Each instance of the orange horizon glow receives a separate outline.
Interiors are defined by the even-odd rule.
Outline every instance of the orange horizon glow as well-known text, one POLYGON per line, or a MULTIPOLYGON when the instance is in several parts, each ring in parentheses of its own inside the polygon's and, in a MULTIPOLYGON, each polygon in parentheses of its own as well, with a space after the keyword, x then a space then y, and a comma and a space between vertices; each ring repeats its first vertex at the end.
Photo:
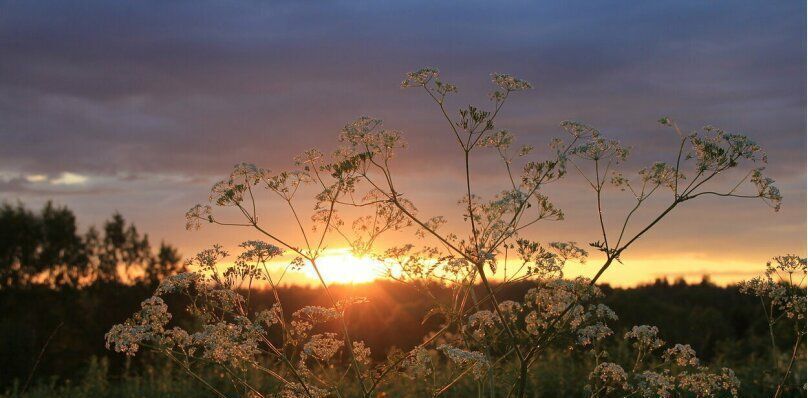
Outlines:
MULTIPOLYGON (((384 277, 384 266, 381 262, 369 256, 363 256, 359 257, 353 254, 350 248, 340 248, 336 249, 326 249, 323 255, 317 259, 318 268, 323 279, 328 283, 346 284, 363 283, 371 282, 384 277)), ((308 264, 303 268, 302 273, 313 281, 319 283, 319 278, 312 265, 308 264)))
MULTIPOLYGON (((666 279, 672 282, 680 279, 690 283, 699 283, 707 276, 712 283, 722 286, 730 285, 762 274, 765 267, 765 262, 733 259, 716 260, 694 253, 686 253, 676 256, 651 256, 644 258, 629 258, 621 264, 615 262, 598 282, 616 287, 631 287, 651 283, 658 279, 666 279)), ((395 276, 400 272, 392 262, 381 261, 369 255, 359 256, 353 254, 350 248, 327 248, 316 261, 323 280, 328 284, 344 285, 372 283, 378 280, 390 280, 387 274, 390 269, 395 276)), ((320 277, 308 262, 299 270, 286 269, 290 261, 284 259, 268 262, 268 268, 279 285, 292 285, 316 287, 321 285, 320 277)), ((570 262, 565 267, 565 278, 592 277, 601 264, 596 257, 584 263, 570 262)), ((488 274, 489 279, 495 283, 504 281, 506 267, 503 260, 499 260, 497 272, 488 274)), ((512 259, 507 266, 508 279, 514 277, 513 273, 518 266, 512 259)))

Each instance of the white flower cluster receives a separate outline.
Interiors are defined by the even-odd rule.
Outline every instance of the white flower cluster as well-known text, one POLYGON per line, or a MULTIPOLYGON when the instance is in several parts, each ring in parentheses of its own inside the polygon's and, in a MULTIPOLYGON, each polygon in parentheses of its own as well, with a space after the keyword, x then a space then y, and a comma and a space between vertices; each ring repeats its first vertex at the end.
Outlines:
POLYGON ((113 347, 116 352, 124 353, 130 356, 134 355, 139 349, 141 344, 148 342, 158 342, 162 339, 162 335, 165 331, 165 327, 171 319, 171 315, 168 311, 168 308, 162 298, 155 296, 141 302, 141 310, 122 324, 114 325, 111 329, 105 336, 107 349, 113 347))
MULTIPOLYGON (((660 348, 665 344, 658 336, 658 328, 646 325, 633 326, 625 335, 625 339, 632 341, 632 345, 637 351, 636 359, 630 374, 617 364, 603 363, 597 366, 590 375, 592 392, 600 392, 607 396, 609 391, 620 391, 631 396, 637 396, 645 398, 670 398, 676 396, 714 397, 723 396, 737 397, 741 384, 731 369, 723 368, 717 373, 701 365, 694 350, 688 345, 677 344, 663 352, 661 356, 663 362, 651 365, 649 370, 641 370, 645 367, 644 360, 648 354, 660 348)), ((602 396, 597 393, 592 396, 602 396)))
POLYGON ((499 303, 498 307, 499 311, 502 315, 505 321, 511 324, 515 323, 521 315, 522 309, 522 305, 519 303, 511 300, 507 300, 499 303))
POLYGON ((451 361, 457 365, 470 368, 473 376, 476 380, 482 378, 490 367, 490 363, 483 352, 473 351, 469 351, 451 346, 446 344, 444 344, 437 347, 438 350, 443 352, 451 361))
POLYGON ((651 166, 640 170, 639 174, 643 182, 649 182, 655 186, 659 186, 663 185, 673 190, 675 186, 677 179, 681 180, 686 177, 681 173, 677 173, 676 168, 663 162, 656 162, 651 166))
POLYGON ((584 143, 571 148, 570 154, 584 159, 596 161, 601 160, 612 160, 617 164, 627 159, 631 148, 622 146, 619 141, 606 139, 598 134, 591 137, 584 143))
MULTIPOLYGON (((806 291, 804 283, 806 276, 806 258, 795 255, 775 256, 774 261, 767 264, 764 276, 752 279, 739 284, 740 292, 759 297, 788 318, 799 321, 801 330, 805 331, 806 307, 806 291)), ((771 321, 780 318, 775 315, 769 314, 771 321)))
POLYGON ((473 337, 479 340, 483 340, 489 332, 495 329, 499 323, 499 320, 496 314, 488 310, 481 310, 469 316, 467 330, 470 331, 473 337))
POLYGON ((186 220, 186 230, 197 230, 201 228, 201 221, 212 222, 212 207, 208 205, 197 204, 187 211, 185 216, 186 220))
POLYGON ((715 397, 722 393, 728 393, 733 397, 739 397, 740 383, 733 370, 726 368, 722 368, 720 373, 716 374, 711 372, 706 368, 701 368, 698 372, 681 374, 679 378, 679 384, 682 389, 691 393, 698 398, 706 398, 715 397))
POLYGON ((624 337, 627 340, 633 340, 633 346, 639 350, 645 352, 650 352, 662 347, 665 343, 662 339, 658 337, 659 330, 656 326, 642 325, 637 326, 633 326, 631 330, 626 333, 624 337))
POLYGON ((763 168, 757 168, 752 173, 750 181, 756 187, 758 196, 768 203, 775 211, 779 211, 780 207, 781 207, 783 198, 778 187, 772 185, 776 182, 771 178, 763 175, 763 168))
POLYGON ((219 206, 234 206, 243 202, 245 193, 249 191, 250 187, 254 186, 265 179, 270 174, 267 170, 260 168, 253 164, 246 163, 242 163, 235 166, 229 177, 214 184, 209 197, 209 201, 219 206))
POLYGON ((673 363, 681 367, 697 367, 700 362, 696 355, 696 353, 689 344, 676 344, 675 346, 666 350, 663 355, 663 358, 666 362, 673 363))
POLYGON ((365 343, 361 341, 353 341, 352 346, 353 353, 355 358, 358 363, 366 366, 371 363, 371 349, 365 345, 365 343))
POLYGON ((299 383, 286 383, 281 391, 277 395, 278 398, 324 398, 331 395, 330 391, 311 385, 304 386, 299 383))
POLYGON ((613 334, 613 332, 609 327, 602 323, 598 323, 586 326, 577 330, 577 343, 584 347, 589 347, 613 334))
POLYGON ((661 373, 646 371, 638 375, 637 376, 636 390, 639 395, 644 398, 670 398, 675 387, 675 379, 665 372, 661 373))
POLYGON ((614 391, 618 391, 627 390, 629 387, 627 381, 628 377, 624 369, 618 364, 607 362, 598 364, 590 375, 590 379, 596 387, 596 391, 604 390, 604 394, 608 394, 614 391))
POLYGON ((413 72, 406 73, 406 78, 401 84, 401 88, 418 87, 423 86, 428 83, 433 79, 438 78, 439 72, 436 68, 428 67, 417 70, 418 71, 413 72))
POLYGON ((502 89, 506 91, 522 91, 532 89, 532 84, 527 81, 517 78, 507 74, 495 73, 491 75, 492 78, 492 82, 498 86, 502 89))
POLYGON ((598 288, 589 284, 587 280, 582 278, 571 280, 556 279, 542 284, 538 287, 529 290, 525 296, 525 308, 531 310, 525 317, 526 331, 533 335, 539 335, 546 330, 552 324, 557 322, 555 328, 562 330, 568 329, 573 331, 582 326, 585 321, 592 318, 592 314, 588 313, 582 304, 602 295, 598 288))
POLYGON ((192 286, 196 285, 203 277, 197 272, 185 272, 178 274, 169 276, 161 281, 154 294, 156 296, 160 296, 181 291, 185 291, 192 286))
POLYGON ((188 348, 200 347, 202 353, 202 357, 211 361, 241 369, 247 364, 254 363, 256 355, 260 353, 258 342, 263 330, 254 326, 247 320, 241 319, 241 321, 232 323, 225 321, 204 325, 202 330, 191 335, 188 348))
POLYGON ((312 336, 308 342, 304 344, 303 354, 324 362, 328 361, 337 354, 337 353, 344 345, 344 341, 338 338, 335 333, 325 333, 321 334, 317 334, 312 336))
POLYGON ((427 349, 422 347, 418 347, 410 353, 401 364, 401 374, 412 380, 424 380, 425 378, 433 373, 433 364, 432 357, 427 349))

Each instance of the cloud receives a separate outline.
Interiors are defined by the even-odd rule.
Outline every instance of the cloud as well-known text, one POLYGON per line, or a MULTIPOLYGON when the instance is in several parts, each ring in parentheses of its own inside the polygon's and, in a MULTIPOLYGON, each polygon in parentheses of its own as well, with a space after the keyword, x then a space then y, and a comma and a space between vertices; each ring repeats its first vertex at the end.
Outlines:
MULTIPOLYGON (((750 135, 770 152, 770 173, 782 185, 787 207, 777 220, 767 213, 748 219, 748 228, 767 228, 766 248, 780 247, 772 241, 794 242, 794 229, 804 234, 805 162, 805 4, 799 2, 757 3, 728 1, 582 2, 473 2, 462 7, 445 2, 258 2, 172 1, 111 2, 98 0, 72 4, 54 1, 4 3, 0 25, 0 168, 10 174, 0 179, 2 198, 83 194, 75 203, 86 211, 128 210, 148 212, 142 219, 163 221, 181 213, 196 200, 204 200, 203 188, 243 160, 274 169, 290 166, 292 155, 311 147, 334 148, 338 129, 359 115, 383 118, 387 127, 404 131, 410 149, 395 162, 396 171, 412 182, 427 174, 431 179, 418 194, 431 198, 446 196, 460 161, 441 115, 421 92, 400 90, 398 84, 405 72, 427 65, 438 65, 446 79, 461 89, 449 108, 486 103, 490 72, 507 72, 531 81, 537 89, 514 97, 503 111, 501 127, 514 131, 520 141, 544 150, 562 120, 582 120, 635 147, 634 167, 671 157, 675 140, 654 122, 662 115, 671 116, 688 129, 711 124, 750 135), (199 193, 197 199, 187 198, 186 192, 199 193), (87 180, 60 174, 67 171, 87 180)), ((569 201, 565 209, 573 229, 587 226, 574 215, 587 215, 592 205, 567 185, 555 196, 569 201)), ((739 208, 705 202, 696 229, 711 229, 710 219, 733 220, 739 208)), ((478 167, 481 186, 500 173, 486 158, 478 167)), ((687 235, 659 245, 704 241, 705 237, 687 235)), ((740 239, 741 228, 719 235, 720 240, 740 239)))
POLYGON ((58 178, 50 180, 50 184, 57 185, 80 185, 85 183, 88 179, 87 177, 82 175, 68 172, 63 172, 58 178))
MULTIPOLYGON (((543 131, 542 145, 561 119, 581 119, 656 148, 660 140, 648 137, 658 116, 671 113, 695 128, 707 122, 778 136, 764 143, 782 153, 805 140, 801 130, 805 103, 798 82, 804 82, 804 50, 794 45, 804 41, 803 5, 781 4, 761 8, 733 3, 658 3, 621 7, 608 3, 572 6, 518 3, 508 6, 478 5, 459 12, 452 6, 422 2, 399 4, 231 3, 88 2, 77 8, 56 2, 26 3, 8 4, 0 34, 13 39, 0 42, 0 130, 4 137, 0 168, 15 165, 36 172, 53 172, 63 167, 94 173, 145 172, 219 173, 237 161, 248 160, 274 167, 285 165, 288 152, 305 149, 293 136, 329 146, 341 124, 364 113, 386 117, 393 127, 408 131, 414 144, 429 142, 425 137, 445 130, 435 112, 417 94, 398 90, 396 83, 406 71, 427 64, 438 64, 463 91, 457 104, 484 99, 488 72, 509 72, 532 80, 539 89, 517 100, 506 113, 526 133, 543 131)), ((438 161, 448 145, 431 145, 412 155, 438 161)))
POLYGON ((64 172, 54 176, 41 174, 21 175, 5 172, 0 172, 0 194, 19 197, 22 196, 51 197, 69 195, 98 195, 112 193, 114 189, 93 183, 87 183, 91 180, 86 176, 68 172, 64 172))

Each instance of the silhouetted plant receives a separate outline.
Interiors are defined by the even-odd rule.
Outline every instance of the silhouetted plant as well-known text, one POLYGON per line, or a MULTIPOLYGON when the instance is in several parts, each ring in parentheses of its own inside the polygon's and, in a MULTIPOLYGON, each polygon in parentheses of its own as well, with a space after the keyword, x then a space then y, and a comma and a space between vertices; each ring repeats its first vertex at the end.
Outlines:
POLYGON ((399 380, 415 380, 420 395, 439 396, 471 379, 479 395, 524 397, 529 391, 529 369, 553 349, 572 347, 594 355, 595 365, 586 383, 592 396, 738 395, 739 382, 730 369, 713 370, 700 362, 689 345, 675 344, 654 358, 663 345, 652 326, 637 327, 627 334, 637 350, 637 358, 627 372, 622 365, 605 361, 604 339, 613 333, 608 325, 618 315, 599 301, 603 293, 595 284, 615 261, 620 261, 626 250, 678 207, 703 196, 758 198, 778 211, 781 194, 762 170, 767 156, 749 138, 711 127, 685 135, 668 117, 659 121, 674 130, 677 144, 669 163, 655 162, 631 178, 619 171, 629 155, 629 148, 582 123, 561 122, 565 137, 551 140, 549 159, 536 160, 531 146, 513 148, 514 136, 494 123, 510 96, 533 87, 527 81, 494 73, 490 107, 467 106, 451 117, 445 103, 458 88, 439 79, 437 69, 427 68, 408 74, 401 87, 420 89, 436 104, 462 157, 461 221, 450 225, 447 216, 424 216, 400 186, 392 167, 405 144, 399 131, 383 129, 382 121, 365 116, 346 125, 339 134, 340 148, 328 155, 313 149, 295 158, 295 169, 274 173, 250 164, 238 164, 227 179, 213 185, 209 204, 193 206, 187 213, 187 228, 196 229, 204 223, 253 229, 271 242, 247 241, 232 266, 221 263, 229 254, 218 246, 202 252, 188 263, 195 270, 165 279, 137 314, 108 332, 107 346, 133 356, 143 346, 163 353, 218 395, 224 396, 198 369, 214 365, 243 396, 321 397, 328 396, 374 396, 399 380), (389 276, 434 298, 430 287, 436 280, 451 290, 450 300, 436 299, 426 317, 440 319, 441 326, 408 352, 391 351, 383 361, 373 361, 369 347, 349 334, 347 313, 366 301, 362 298, 336 299, 318 266, 327 242, 342 240, 360 256, 371 255, 389 267, 389 276), (562 221, 564 212, 551 201, 545 187, 565 177, 571 168, 592 188, 601 236, 589 245, 604 258, 593 278, 565 278, 564 267, 571 261, 583 262, 590 254, 574 242, 532 241, 528 228, 542 221, 562 221), (268 269, 286 253, 295 257, 286 268, 310 267, 318 277, 330 304, 326 307, 309 306, 288 315, 278 295, 270 310, 251 311, 251 290, 260 280, 276 292, 279 281, 268 269), (488 200, 474 189, 473 155, 492 150, 501 158, 504 189, 488 200), (264 190, 286 207, 300 234, 295 239, 258 216, 256 196, 264 190), (191 331, 169 326, 171 315, 163 297, 173 293, 186 294, 191 304, 187 309, 199 319, 199 328, 191 331), (624 192, 635 200, 614 229, 606 222, 603 193, 611 188, 624 192), (376 249, 381 234, 408 229, 429 243, 417 247, 414 241, 376 249), (501 301, 497 293, 509 285, 526 281, 534 285, 520 301, 501 301), (300 211, 298 196, 308 187, 316 189, 310 226, 300 211), (667 206, 639 224, 641 210, 653 196, 661 200, 667 191, 667 206), (274 387, 261 388, 247 376, 256 369, 277 382, 274 387), (746 175, 720 189, 722 177, 737 168, 746 168, 746 175), (220 208, 232 208, 239 216, 238 221, 221 214, 220 208), (340 333, 328 332, 323 325, 337 321, 340 333), (473 288, 480 283, 486 291, 481 297, 473 288), (351 223, 342 218, 349 214, 358 214, 351 223), (501 270, 501 281, 491 279, 501 270))
MULTIPOLYGON (((776 257, 766 265, 765 275, 741 283, 739 288, 742 292, 759 298, 765 315, 770 337, 776 381, 773 397, 778 398, 790 387, 794 388, 794 382, 789 383, 789 378, 796 361, 802 356, 801 364, 805 363, 805 350, 800 351, 806 336, 806 259, 792 254, 776 257), (786 331, 791 341, 791 347, 782 355, 775 336, 775 329, 782 324, 785 324, 786 331)), ((804 388, 805 379, 801 382, 796 388, 804 388)))

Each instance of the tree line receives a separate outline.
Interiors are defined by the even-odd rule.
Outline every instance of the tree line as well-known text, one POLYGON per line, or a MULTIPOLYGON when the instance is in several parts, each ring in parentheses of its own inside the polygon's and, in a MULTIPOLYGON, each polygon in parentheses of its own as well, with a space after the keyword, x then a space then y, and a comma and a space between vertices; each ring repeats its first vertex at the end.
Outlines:
MULTIPOLYGON (((118 213, 114 214, 98 228, 90 227, 82 232, 72 210, 48 203, 38 211, 31 211, 21 204, 0 206, 0 319, 0 392, 29 381, 33 386, 53 379, 59 384, 82 378, 94 358, 105 358, 110 367, 109 381, 114 383, 126 375, 138 374, 159 362, 158 358, 145 356, 130 360, 104 349, 104 336, 110 325, 124 320, 164 276, 185 270, 178 251, 166 242, 153 249, 148 236, 118 213)), ((748 386, 760 371, 767 352, 766 326, 758 303, 751 297, 739 294, 737 287, 720 287, 706 281, 697 285, 663 281, 628 289, 615 289, 604 286, 604 302, 622 315, 614 326, 618 336, 634 324, 658 324, 669 340, 690 344, 706 359, 734 367, 748 386)), ((334 286, 333 293, 336 297, 367 296, 370 302, 351 314, 351 332, 368 343, 375 355, 383 356, 391 350, 411 348, 437 327, 435 319, 424 319, 422 315, 430 309, 430 302, 411 287, 392 281, 381 281, 370 284, 353 286, 334 286)), ((278 292, 291 312, 308 305, 327 305, 322 289, 289 285, 278 292)), ((526 282, 505 287, 497 294, 504 300, 522 297, 532 284, 526 282)), ((254 293, 252 312, 268 308, 274 301, 273 293, 267 290, 254 293)), ((171 324, 188 325, 193 319, 179 310, 171 324)), ((167 303, 173 308, 181 308, 185 303, 178 296, 167 303)), ((433 293, 441 297, 449 293, 436 284, 433 293)), ((784 340, 785 333, 776 330, 775 339, 784 340)), ((484 295, 482 287, 476 286, 476 294, 484 295)))
POLYGON ((48 203, 38 212, 27 209, 21 202, 15 205, 4 203, 0 208, 0 288, 17 288, 35 285, 44 285, 55 288, 88 286, 98 283, 143 283, 153 285, 165 276, 182 271, 184 267, 177 249, 162 241, 157 249, 152 248, 148 235, 140 233, 134 224, 128 223, 120 213, 116 213, 99 228, 91 227, 82 233, 79 229, 75 215, 69 208, 48 203))

